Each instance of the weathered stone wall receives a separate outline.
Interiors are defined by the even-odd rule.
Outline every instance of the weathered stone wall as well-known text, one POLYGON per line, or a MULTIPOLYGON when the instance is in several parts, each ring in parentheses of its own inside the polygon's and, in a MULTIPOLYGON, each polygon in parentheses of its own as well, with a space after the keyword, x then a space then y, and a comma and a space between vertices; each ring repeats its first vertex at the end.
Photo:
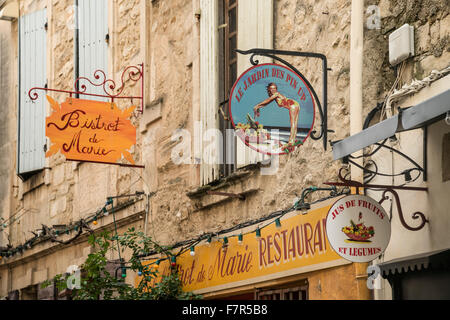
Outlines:
MULTIPOLYGON (((221 203, 219 197, 205 195, 186 199, 185 192, 195 190, 198 184, 188 173, 189 165, 175 166, 170 159, 170 150, 175 144, 169 138, 174 129, 186 127, 187 112, 196 106, 190 107, 190 74, 181 77, 191 63, 189 50, 193 36, 183 34, 187 28, 195 29, 195 24, 184 23, 184 27, 174 34, 171 28, 186 14, 192 14, 186 3, 181 11, 177 3, 168 4, 157 0, 153 5, 152 20, 152 66, 155 66, 155 90, 157 97, 163 97, 163 117, 160 129, 161 137, 157 138, 158 194, 153 199, 153 215, 155 222, 152 227, 161 242, 170 243, 197 236, 201 233, 224 229, 245 221, 292 205, 294 199, 307 186, 320 185, 325 181, 336 180, 340 162, 332 161, 330 145, 325 153, 320 142, 310 139, 293 153, 280 159, 280 168, 276 176, 261 176, 257 170, 219 190, 236 193, 256 189, 243 203, 236 199, 221 203), (199 209, 202 204, 219 203, 204 209, 199 209), (172 51, 168 56, 167 49, 169 45, 172 51), (166 66, 169 60, 172 68, 166 66)), ((328 74, 328 127, 336 132, 329 134, 329 140, 338 140, 349 136, 349 113, 350 29, 351 1, 281 1, 275 1, 274 9, 275 13, 275 49, 307 51, 324 53, 327 57, 330 70, 328 74)), ((413 5, 409 2, 367 1, 365 7, 374 4, 380 7, 381 29, 364 28, 363 120, 376 103, 382 101, 394 82, 395 74, 388 61, 388 34, 405 23, 415 26, 416 56, 407 62, 403 82, 428 75, 431 70, 445 67, 448 63, 448 10, 443 1, 424 1, 413 5)), ((321 98, 322 78, 320 61, 302 58, 288 58, 308 78, 321 98)), ((319 118, 317 114, 316 125, 318 129, 319 118)))
MULTIPOLYGON (((258 167, 248 169, 237 179, 224 182, 218 191, 235 193, 248 192, 246 200, 228 199, 199 192, 198 165, 175 165, 171 158, 173 148, 178 143, 171 138, 176 129, 187 129, 194 139, 193 129, 199 107, 199 39, 198 0, 151 1, 142 6, 142 0, 110 0, 110 53, 108 72, 120 87, 122 71, 127 66, 145 63, 146 90, 145 114, 135 113, 132 120, 137 127, 137 145, 132 149, 136 163, 145 165, 145 169, 70 162, 65 162, 62 156, 54 156, 47 161, 51 170, 45 170, 26 183, 14 178, 18 191, 10 191, 9 199, 3 198, 2 209, 11 205, 11 212, 33 209, 9 230, 12 245, 16 245, 31 237, 29 231, 39 229, 42 225, 66 224, 84 217, 103 205, 107 196, 131 193, 140 190, 157 192, 150 200, 148 233, 164 246, 195 237, 205 232, 218 231, 290 206, 306 187, 320 185, 324 182, 336 180, 340 162, 332 160, 330 145, 325 152, 321 141, 307 140, 305 144, 289 155, 280 157, 280 166, 276 175, 261 175, 258 167), (148 12, 140 9, 148 7, 148 12)), ((350 30, 351 1, 274 0, 274 49, 317 52, 326 54, 328 61, 328 127, 336 132, 329 134, 329 140, 339 140, 349 135, 349 110, 350 30)), ((416 56, 408 61, 403 82, 428 75, 431 70, 447 67, 449 59, 448 37, 450 21, 445 1, 395 1, 375 0, 365 2, 366 7, 373 4, 378 5, 381 13, 381 29, 364 29, 363 118, 379 102, 383 100, 395 80, 394 71, 388 63, 388 34, 407 22, 415 26, 416 56)), ((67 26, 72 14, 71 1, 54 0, 21 1, 21 13, 31 12, 47 4, 49 15, 49 42, 51 55, 49 87, 71 90, 74 78, 73 56, 74 34, 67 26)), ((19 265, 20 258, 16 258, 10 282, 7 288, 8 271, 0 264, 1 296, 18 287, 30 276, 27 270, 47 270, 48 278, 62 272, 74 261, 81 261, 89 249, 84 241, 72 247, 53 252, 49 243, 41 245, 28 254, 29 262, 19 265), (38 259, 39 252, 45 250, 47 256, 38 259)), ((318 272, 311 275, 311 298, 344 298, 337 293, 350 290, 333 283, 334 276, 348 277, 348 283, 355 286, 355 274, 363 273, 353 265, 330 270, 325 275, 318 272)), ((289 61, 305 75, 322 100, 322 68, 320 60, 288 57, 289 61)), ((121 220, 144 210, 144 201, 121 212, 121 220)), ((140 85, 127 80, 124 95, 140 95, 140 85)), ((99 221, 97 228, 112 228, 112 216, 99 221)), ((129 106, 132 101, 119 101, 119 107, 129 106)), ((365 297, 361 292, 345 298, 365 297)), ((143 228, 143 221, 137 218, 136 226, 143 228)), ((64 100, 64 95, 53 95, 59 101, 64 100)), ((317 112, 315 130, 320 130, 317 112)), ((17 30, 17 22, 13 22, 12 31, 17 30)), ((309 200, 318 199, 317 194, 309 200)))
POLYGON ((173 147, 178 143, 172 140, 173 133, 178 129, 186 129, 192 132, 192 103, 193 87, 199 85, 192 82, 194 59, 198 59, 198 52, 192 49, 195 44, 194 18, 192 4, 188 1, 176 1, 170 2, 156 1, 152 3, 150 22, 150 48, 151 97, 155 100, 160 99, 161 120, 156 123, 153 130, 148 133, 154 141, 155 150, 154 163, 147 163, 156 167, 155 173, 157 177, 152 177, 154 191, 158 192, 152 199, 152 211, 154 220, 149 226, 157 236, 157 240, 167 244, 180 239, 180 234, 187 232, 180 229, 180 217, 186 218, 190 207, 190 201, 185 194, 187 189, 195 182, 190 179, 191 170, 196 170, 195 166, 187 165, 175 165, 171 158, 173 147))
MULTIPOLYGON (((415 54, 413 58, 408 59, 403 77, 399 87, 410 83, 412 79, 422 79, 429 75, 432 70, 441 70, 447 66, 450 57, 449 46, 449 7, 446 1, 433 0, 427 1, 365 1, 366 6, 375 5, 379 7, 381 19, 381 29, 371 29, 365 28, 364 57, 364 80, 366 84, 364 92, 364 111, 366 115, 377 103, 381 102, 393 84, 395 79, 394 69, 389 63, 388 40, 389 34, 406 23, 414 27, 415 54)), ((365 14, 368 18, 370 13, 365 14)))
MULTIPOLYGON (((11 56, 10 35, 11 32, 9 23, 5 21, 0 21, 0 102, 3 107, 0 111, 0 115, 1 119, 15 119, 14 109, 10 107, 12 103, 11 95, 12 91, 11 70, 13 61, 11 56)), ((0 167, 0 177, 2 177, 4 182, 0 186, 0 218, 4 219, 0 221, 1 226, 9 216, 5 213, 10 211, 8 199, 12 187, 11 174, 14 164, 11 156, 14 152, 13 148, 14 146, 11 140, 12 130, 10 121, 1 121, 0 128, 0 161, 2 164, 0 167)), ((4 246, 7 241, 4 234, 0 235, 0 247, 4 246)))
MULTIPOLYGON (((155 82, 156 98, 163 98, 162 118, 157 135, 158 194, 152 199, 156 233, 165 243, 196 236, 203 232, 218 230, 292 205, 295 197, 300 195, 303 188, 323 182, 323 176, 333 181, 339 164, 331 162, 331 152, 324 153, 321 143, 310 139, 300 148, 291 154, 280 158, 280 167, 278 173, 272 176, 261 176, 259 170, 250 172, 250 176, 235 182, 223 192, 242 192, 248 190, 259 189, 259 191, 251 194, 244 203, 234 200, 201 210, 196 210, 199 206, 216 201, 213 196, 205 196, 198 198, 186 198, 186 192, 198 188, 198 182, 192 179, 189 171, 195 170, 194 165, 175 165, 171 159, 171 150, 178 143, 170 140, 175 129, 186 129, 193 133, 192 112, 197 106, 191 104, 193 91, 198 84, 190 82, 198 71, 191 69, 199 55, 192 54, 196 33, 192 6, 185 2, 173 2, 169 4, 161 1, 156 1, 152 6, 152 27, 151 40, 155 82), (316 156, 307 156, 320 154, 321 161, 316 161, 316 156)), ((326 1, 308 3, 291 1, 275 1, 275 49, 323 52, 328 56, 329 66, 333 69, 329 75, 329 127, 336 130, 336 137, 329 137, 333 140, 343 138, 348 134, 345 129, 348 125, 348 93, 349 43, 348 38, 350 13, 348 1, 335 6, 326 1), (343 38, 334 46, 329 46, 333 37, 343 38)), ((297 58, 291 60, 312 83, 320 98, 322 83, 321 62, 297 58)), ((317 113, 316 124, 320 120, 317 113)))
MULTIPOLYGON (((92 214, 105 204, 107 196, 115 196, 121 194, 132 194, 143 189, 142 169, 74 162, 67 162, 60 154, 47 159, 46 169, 23 182, 15 175, 16 169, 14 168, 17 139, 15 132, 17 125, 16 121, 17 105, 16 100, 5 111, 13 115, 3 117, 7 120, 2 127, 2 147, 11 149, 9 154, 5 153, 5 169, 1 174, 2 179, 13 180, 12 184, 5 183, 1 193, 2 216, 6 219, 17 213, 20 218, 9 226, 2 235, 1 247, 8 242, 14 247, 33 237, 32 233, 46 225, 50 227, 54 225, 67 225, 92 214), (10 169, 6 166, 7 162, 11 163, 10 169)), ((0 295, 5 296, 9 291, 36 284, 66 271, 69 265, 81 265, 91 250, 84 236, 66 247, 47 241, 36 245, 30 249, 0 262, 0 295), (7 266, 11 267, 10 273, 7 266)), ((21 16, 47 7, 48 23, 47 39, 48 49, 48 67, 47 71, 49 88, 73 90, 74 79, 74 12, 73 1, 52 0, 30 1, 20 1, 21 16)), ((144 62, 140 54, 140 1, 109 1, 109 22, 111 37, 110 46, 115 45, 108 58, 108 77, 116 81, 116 89, 122 85, 121 76, 124 69, 128 66, 144 62)), ((117 222, 122 233, 132 226, 143 229, 145 201, 142 199, 135 204, 116 213, 117 222)), ((11 23, 1 21, 11 26, 9 47, 11 54, 10 60, 17 62, 17 20, 11 23)), ((17 71, 6 64, 1 68, 5 78, 9 75, 3 72, 5 66, 9 68, 13 77, 6 82, 2 80, 2 104, 5 100, 6 88, 17 90, 16 84, 17 71)), ((140 96, 140 86, 126 79, 124 94, 140 96)), ((113 230, 114 226, 112 215, 101 220, 93 229, 106 229, 113 230)), ((66 94, 49 93, 56 101, 61 102, 66 98, 66 94)), ((133 151, 136 163, 141 163, 140 147, 136 147, 133 151)), ((119 107, 129 107, 131 100, 118 102, 119 107)), ((116 207, 131 198, 120 198, 115 201, 116 207)), ((137 112, 131 120, 139 127, 139 121, 137 112)), ((66 240, 74 236, 73 230, 69 235, 63 235, 60 240, 66 240)), ((110 259, 118 259, 118 252, 111 252, 110 259)), ((132 102, 140 108, 139 99, 132 102)), ((39 92, 41 98, 45 98, 45 92, 39 92)), ((140 136, 138 135, 138 146, 140 146, 140 136)))
MULTIPOLYGON (((289 208, 305 187, 319 185, 326 180, 335 180, 339 164, 332 161, 330 149, 325 153, 321 143, 310 139, 301 147, 291 154, 280 158, 280 167, 276 175, 261 175, 259 169, 250 169, 242 177, 224 184, 218 191, 235 193, 249 192, 245 201, 234 199, 224 202, 224 197, 195 192, 199 186, 198 180, 192 178, 192 170, 199 170, 193 165, 175 165, 171 159, 171 151, 177 143, 170 139, 176 129, 188 129, 193 137, 193 123, 195 111, 198 107, 192 97, 198 89, 198 84, 191 81, 199 76, 195 67, 199 57, 197 52, 191 52, 199 34, 191 5, 182 1, 170 2, 156 1, 152 4, 151 25, 151 61, 155 99, 162 99, 161 113, 162 117, 155 130, 157 178, 157 193, 152 199, 152 219, 148 226, 150 235, 155 235, 162 244, 169 244, 199 236, 203 233, 222 230, 281 209, 289 208)), ((337 132, 330 139, 341 139, 348 134, 348 97, 350 0, 337 6, 326 1, 313 2, 275 1, 274 9, 275 15, 274 33, 275 37, 275 49, 325 52, 332 70, 329 74, 329 126, 337 132)), ((310 298, 335 298, 341 290, 333 282, 333 270, 328 276, 309 274, 314 280, 310 298), (322 287, 317 287, 317 279, 321 279, 322 287)), ((298 58, 291 60, 311 82, 320 97, 322 83, 321 62, 298 58)), ((342 267, 342 277, 347 276, 349 286, 356 286, 354 267, 342 267)), ((355 298, 358 294, 351 294, 347 298, 355 298)), ((360 299, 365 296, 359 292, 360 299)), ((317 114, 316 123, 320 120, 317 114)))

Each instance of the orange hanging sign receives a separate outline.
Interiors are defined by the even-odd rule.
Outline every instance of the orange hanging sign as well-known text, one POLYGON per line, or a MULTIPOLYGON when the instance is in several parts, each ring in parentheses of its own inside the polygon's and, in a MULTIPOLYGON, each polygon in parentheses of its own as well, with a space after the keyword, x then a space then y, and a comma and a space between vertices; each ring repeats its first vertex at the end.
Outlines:
POLYGON ((60 151, 68 160, 100 162, 103 163, 115 163, 123 157, 134 165, 133 157, 128 150, 136 143, 136 129, 128 118, 136 107, 132 106, 125 110, 120 110, 115 103, 69 98, 61 104, 59 104, 49 96, 46 97, 49 102, 52 110, 52 114, 46 118, 46 136, 50 139, 51 143, 50 149, 46 153, 46 157, 50 157, 60 151))

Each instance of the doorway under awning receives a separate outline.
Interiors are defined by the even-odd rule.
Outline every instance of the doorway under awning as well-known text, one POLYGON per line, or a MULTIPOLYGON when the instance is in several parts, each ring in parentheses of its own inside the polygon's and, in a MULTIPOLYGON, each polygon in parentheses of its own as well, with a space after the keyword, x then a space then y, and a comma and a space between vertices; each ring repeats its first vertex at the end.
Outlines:
POLYGON ((446 249, 419 254, 396 259, 378 264, 382 277, 388 280, 392 288, 392 296, 394 300, 407 300, 411 299, 415 300, 432 299, 450 299, 450 248, 446 249))
POLYGON ((378 123, 356 134, 332 144, 334 160, 338 160, 373 144, 393 136, 398 132, 406 131, 425 127, 435 122, 445 118, 446 114, 450 111, 450 89, 447 90, 431 98, 411 107, 400 109, 399 113, 392 117, 378 123))
POLYGON ((445 249, 405 257, 392 260, 377 265, 380 267, 381 275, 385 278, 396 275, 412 271, 431 270, 446 269, 450 269, 450 249, 445 249))

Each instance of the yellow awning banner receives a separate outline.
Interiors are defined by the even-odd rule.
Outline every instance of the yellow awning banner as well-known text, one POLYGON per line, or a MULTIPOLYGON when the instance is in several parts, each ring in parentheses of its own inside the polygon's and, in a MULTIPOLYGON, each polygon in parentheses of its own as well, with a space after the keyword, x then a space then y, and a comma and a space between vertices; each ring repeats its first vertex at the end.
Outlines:
MULTIPOLYGON (((348 263, 342 261, 339 255, 334 252, 328 241, 325 228, 326 218, 330 206, 309 211, 305 216, 295 211, 293 215, 281 219, 281 227, 276 227, 274 223, 261 229, 261 237, 257 238, 252 230, 256 228, 243 230, 242 242, 240 244, 237 236, 239 232, 228 235, 228 245, 224 249, 222 241, 213 241, 210 245, 204 244, 195 246, 195 253, 193 257, 188 251, 177 257, 176 261, 179 274, 183 283, 183 290, 188 291, 204 292, 206 288, 223 289, 290 275, 311 271, 348 263)), ((159 274, 168 274, 170 270, 170 261, 164 259, 159 266, 159 274)), ((136 277, 136 286, 139 282, 141 277, 136 277)), ((221 235, 222 239, 227 235, 221 235)), ((267 225, 267 221, 262 225, 267 225)))

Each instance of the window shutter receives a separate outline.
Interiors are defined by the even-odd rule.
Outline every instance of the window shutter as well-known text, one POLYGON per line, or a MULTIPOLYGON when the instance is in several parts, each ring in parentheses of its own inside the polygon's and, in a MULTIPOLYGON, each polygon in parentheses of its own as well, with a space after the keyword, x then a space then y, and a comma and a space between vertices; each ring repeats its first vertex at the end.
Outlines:
MULTIPOLYGON (((85 77, 97 84, 104 80, 101 74, 99 80, 94 79, 94 72, 101 69, 108 77, 108 66, 107 62, 108 50, 108 45, 106 41, 106 37, 108 33, 108 4, 107 0, 78 0, 78 10, 77 14, 78 22, 77 24, 78 28, 78 63, 79 77, 85 77)), ((87 87, 87 92, 95 94, 104 95, 103 86, 96 87, 82 81, 87 87)), ((92 100, 106 101, 106 98, 91 96, 82 96, 80 97, 92 100)))
POLYGON ((218 159, 220 150, 219 143, 220 131, 215 129, 219 128, 219 122, 217 110, 219 102, 218 95, 218 31, 217 27, 218 15, 218 5, 216 0, 200 0, 201 13, 200 30, 200 93, 201 91, 200 102, 201 142, 199 147, 201 151, 200 180, 201 185, 207 184, 219 178, 219 163, 218 159))
POLYGON ((37 100, 31 101, 28 95, 28 91, 34 87, 45 87, 47 81, 46 72, 47 63, 46 58, 47 44, 46 29, 47 15, 45 9, 20 17, 19 23, 19 107, 18 128, 19 132, 18 143, 18 174, 22 177, 44 168, 45 164, 45 152, 44 147, 46 143, 45 130, 45 119, 46 115, 45 96, 41 94, 37 100))
MULTIPOLYGON (((238 32, 237 47, 241 50, 247 50, 255 48, 273 49, 273 0, 245 0, 238 3, 238 32)), ((236 153, 237 168, 262 161, 270 157, 255 151, 244 144, 241 139, 237 138, 236 153)), ((249 59, 250 55, 242 55, 238 54, 237 72, 238 76, 252 66, 249 59)), ((272 59, 258 56, 259 64, 273 62, 272 59)))
MULTIPOLYGON (((201 133, 202 141, 196 147, 196 158, 201 158, 200 173, 200 182, 202 186, 220 178, 219 164, 225 160, 220 153, 221 135, 219 129, 219 115, 217 111, 219 106, 219 64, 218 60, 219 54, 218 43, 219 39, 218 30, 218 0, 200 0, 201 16, 200 29, 200 127, 196 131, 201 133)), ((238 34, 237 45, 238 49, 244 50, 257 47, 271 49, 273 48, 273 0, 243 0, 238 3, 238 34)), ((249 164, 264 160, 268 157, 249 148, 237 137, 236 149, 237 167, 242 167, 249 164)), ((238 76, 250 66, 249 56, 238 55, 238 76)), ((258 57, 261 63, 272 62, 271 60, 258 57)))

